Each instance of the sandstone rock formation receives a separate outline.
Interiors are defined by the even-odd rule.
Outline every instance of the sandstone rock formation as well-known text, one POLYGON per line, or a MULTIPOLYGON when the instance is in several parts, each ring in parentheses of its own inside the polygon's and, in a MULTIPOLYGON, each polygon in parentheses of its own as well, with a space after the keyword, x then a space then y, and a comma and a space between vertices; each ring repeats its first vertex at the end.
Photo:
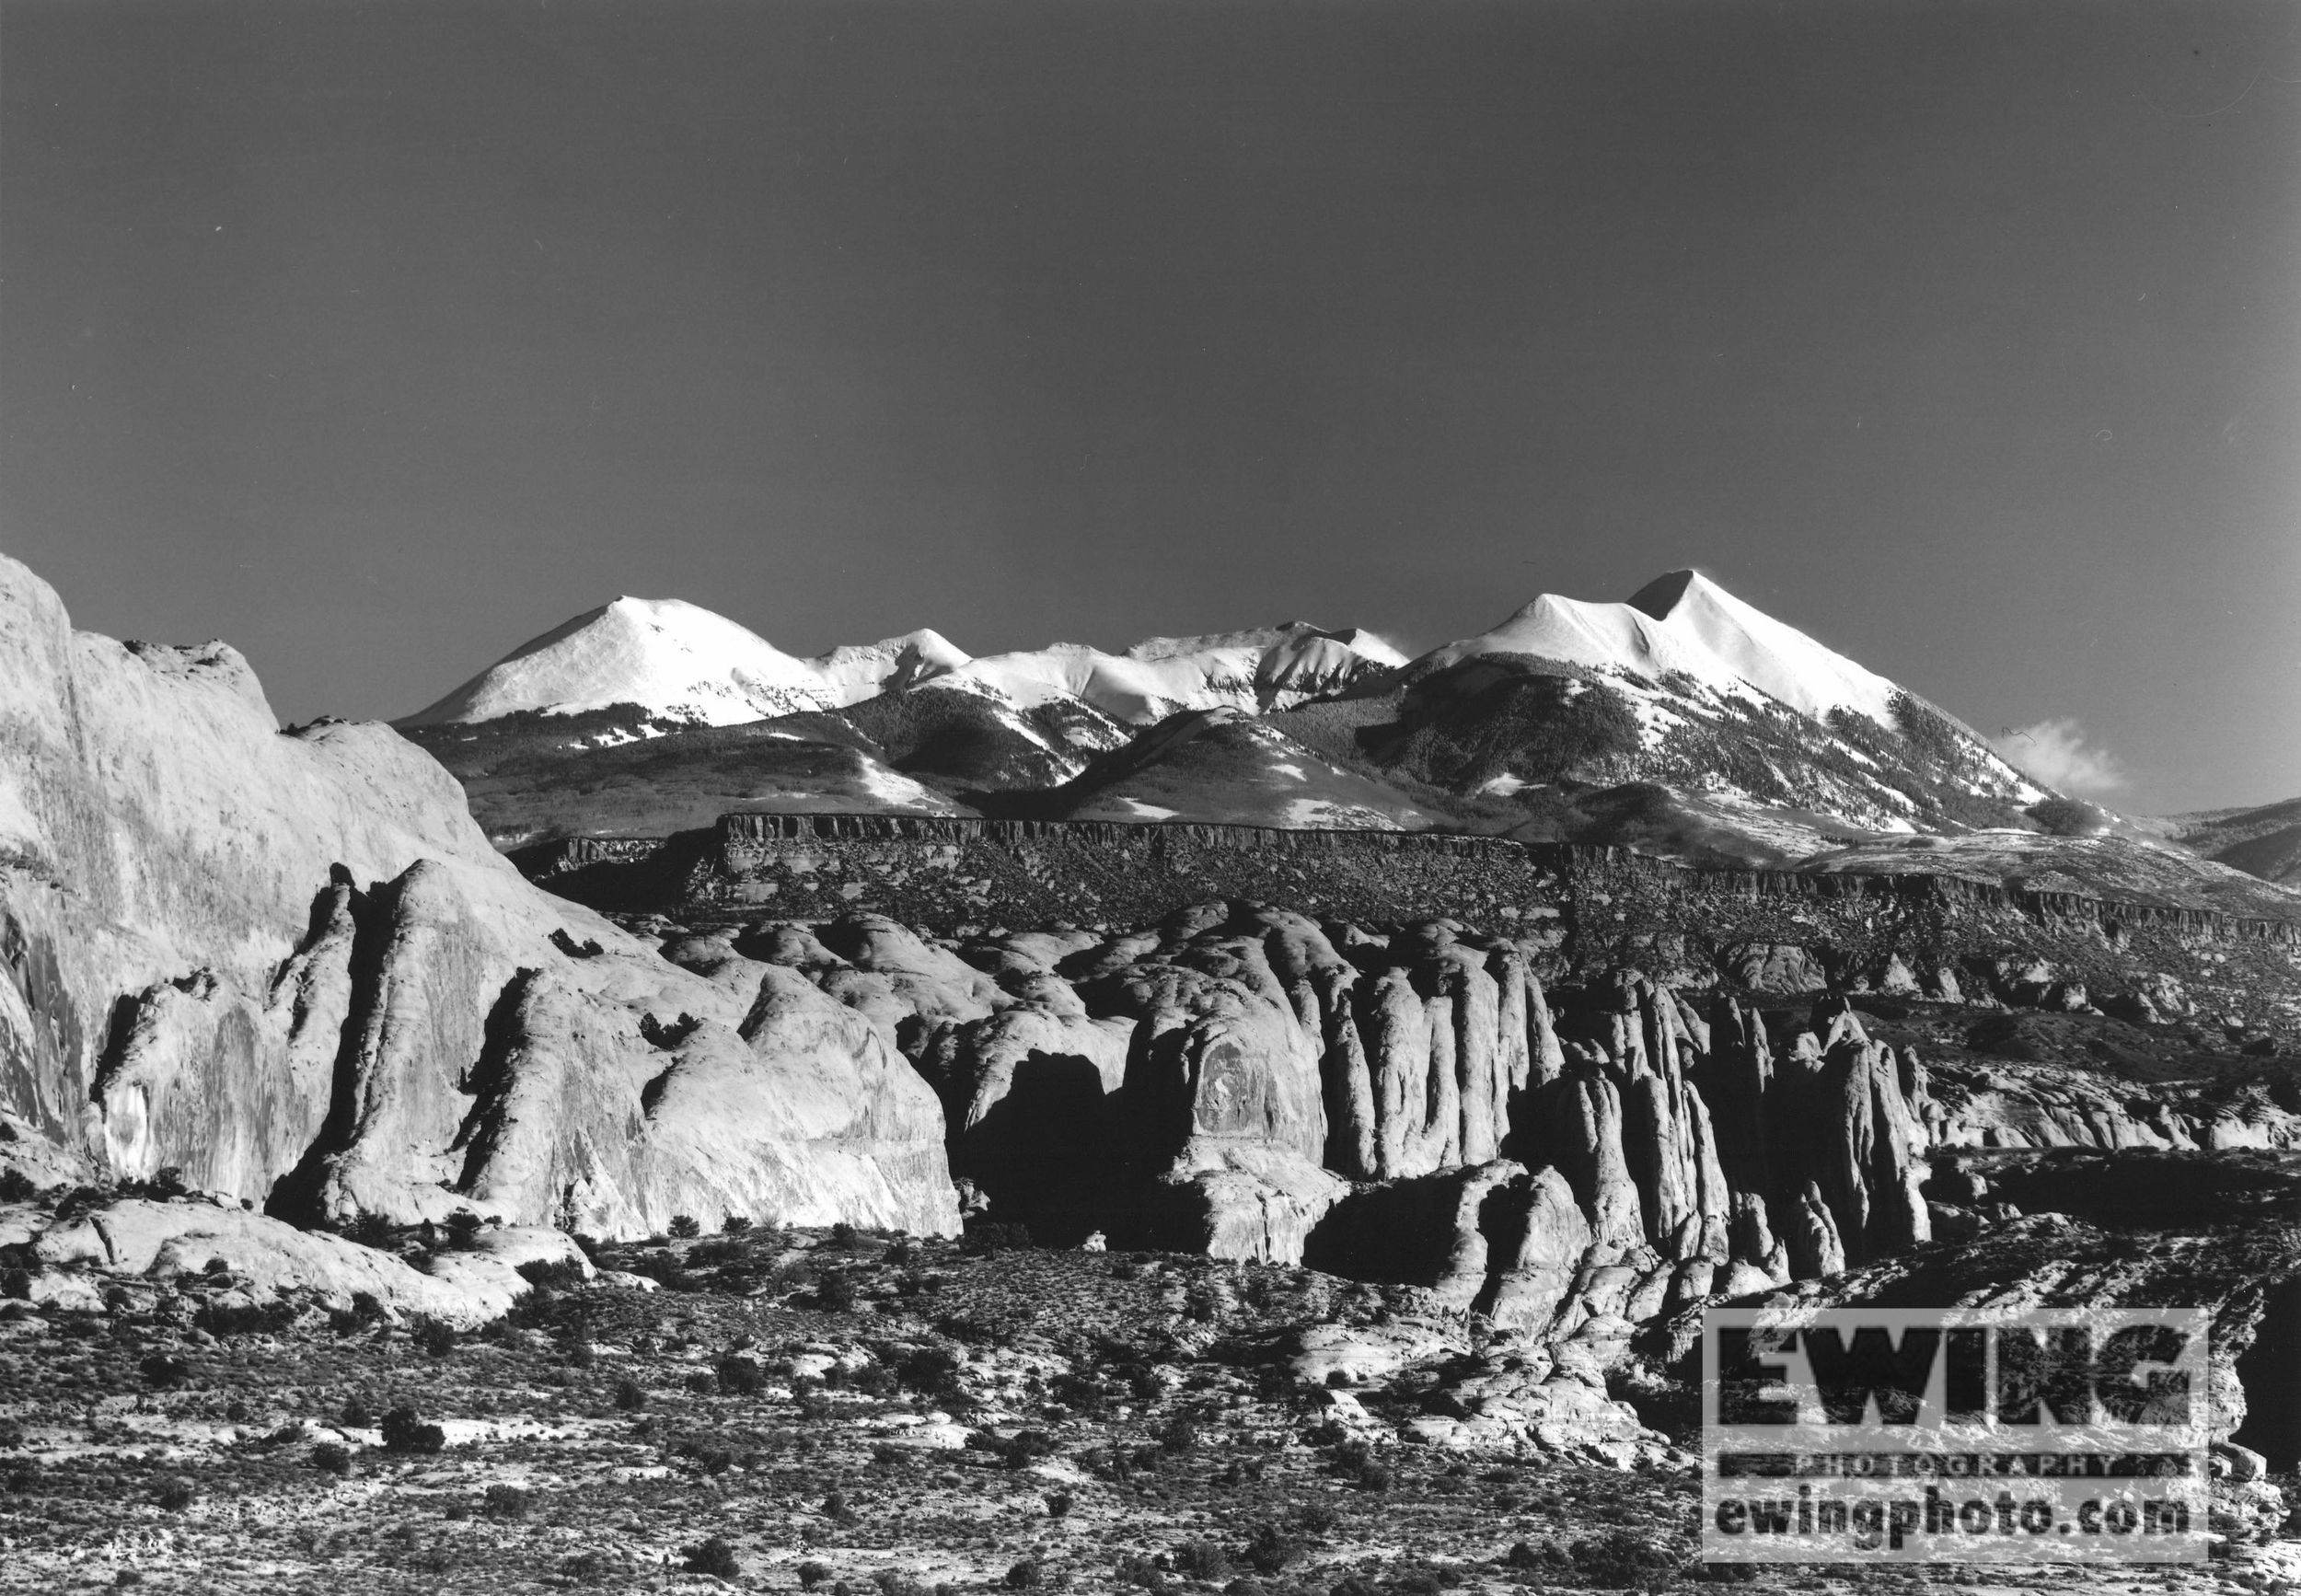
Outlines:
POLYGON ((31 1139, 82 1174, 142 1178, 173 1165, 189 1184, 306 1219, 438 1217, 461 1205, 510 1220, 644 1234, 679 1212, 873 1224, 945 1233, 957 1224, 933 1094, 870 1027, 804 983, 758 966, 715 981, 681 969, 594 914, 530 888, 485 842, 443 769, 385 727, 329 722, 282 731, 243 659, 224 644, 170 649, 75 633, 55 594, 18 563, 0 559, 0 1103, 25 1129, 0 1152, 14 1166, 31 1139))
MULTIPOLYGON (((1336 1275, 1414 1289, 1421 1301, 1550 1356, 1570 1342, 1581 1349, 1561 1368, 1486 1369, 1420 1427, 1433 1443, 1595 1446, 1634 1460, 1657 1442, 1616 1413, 1602 1377, 1625 1357, 1634 1330, 1708 1301, 1767 1294, 1925 1254, 1939 1224, 1971 1237, 1989 1202, 1935 1180, 1937 1161, 1964 1148, 2301 1147, 2301 1100, 2196 1080, 2136 1092, 2097 1071, 1923 1061, 1914 1046, 1878 1040, 1847 1000, 1825 995, 1766 1010, 1729 988, 1683 992, 1626 969, 1581 985, 1548 987, 1534 974, 1539 941, 1481 936, 1442 919, 1374 930, 1239 901, 1196 906, 1142 931, 1046 931, 934 940, 874 915, 809 926, 761 920, 732 940, 749 955, 786 966, 860 1013, 934 1082, 946 1105, 953 1168, 980 1190, 990 1219, 1020 1220, 1057 1243, 1104 1230, 1116 1242, 1304 1263, 1336 1275)), ((1332 1369, 1356 1368, 1362 1331, 1339 1332, 1332 1369)), ((696 939, 673 937, 671 955, 687 960, 696 939)))

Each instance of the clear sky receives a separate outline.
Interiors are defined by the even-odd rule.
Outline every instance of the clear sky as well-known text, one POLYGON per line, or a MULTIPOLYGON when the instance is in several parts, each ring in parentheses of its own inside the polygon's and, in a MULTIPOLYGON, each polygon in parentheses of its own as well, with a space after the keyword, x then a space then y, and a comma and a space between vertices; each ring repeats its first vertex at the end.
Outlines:
POLYGON ((2301 794, 2301 6, 2206 0, 1689 0, 1550 4, 1074 0, 504 1, 5 0, 0 38, 0 543, 58 585, 81 625, 121 636, 237 642, 284 716, 404 714, 564 618, 624 593, 701 602, 800 653, 932 625, 972 652, 1308 620, 1370 626, 1415 647, 1484 629, 1543 590, 1611 599, 1685 563, 1990 731, 2050 723, 2130 811, 2258 803, 2301 794))

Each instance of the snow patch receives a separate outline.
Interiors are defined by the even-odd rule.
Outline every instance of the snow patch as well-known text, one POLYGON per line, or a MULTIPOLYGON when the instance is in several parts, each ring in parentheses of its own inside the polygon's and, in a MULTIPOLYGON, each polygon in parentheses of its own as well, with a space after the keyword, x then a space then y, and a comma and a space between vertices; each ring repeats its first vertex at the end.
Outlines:
POLYGON ((888 804, 922 809, 934 813, 950 813, 952 806, 941 794, 910 779, 871 760, 863 760, 859 774, 861 783, 873 797, 888 804))
POLYGON ((1389 815, 1370 806, 1338 804, 1327 800, 1298 799, 1289 804, 1282 825, 1300 828, 1399 831, 1405 829, 1389 815))

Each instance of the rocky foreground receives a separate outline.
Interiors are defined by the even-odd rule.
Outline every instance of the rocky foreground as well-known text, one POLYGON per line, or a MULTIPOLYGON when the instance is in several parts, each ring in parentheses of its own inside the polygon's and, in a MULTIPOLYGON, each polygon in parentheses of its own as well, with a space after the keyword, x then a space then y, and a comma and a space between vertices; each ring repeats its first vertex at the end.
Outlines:
MULTIPOLYGON (((1282 1266, 1163 1254, 1015 1249, 991 1232, 960 1243, 741 1225, 720 1234, 597 1248, 590 1263, 530 1263, 531 1290, 510 1313, 470 1333, 358 1298, 337 1311, 295 1295, 253 1301, 234 1266, 107 1286, 100 1304, 0 1306, 0 1588, 45 1590, 132 1584, 174 1591, 399 1591, 594 1589, 1204 1591, 1421 1596, 1444 1590, 1659 1589, 1717 1579, 1696 1558, 1694 1476, 1675 1464, 1689 1405, 1662 1336, 1611 1378, 1565 1369, 1532 1337, 1466 1322, 1433 1293, 1282 1266), (1451 1443, 1445 1417, 1564 1383, 1645 1454, 1631 1472, 1578 1445, 1469 1450, 1451 1443)), ((2217 1449, 2223 1556, 2208 1566, 2093 1572, 1793 1568, 1760 1573, 1760 1589, 1930 1588, 2284 1592, 2301 1557, 2253 1452, 2217 1449)), ((442 1268, 500 1243, 464 1224, 369 1239, 442 1268)), ((2084 1223, 2064 1220, 2050 1247, 2064 1253, 2084 1223)))
POLYGON ((1578 896, 1571 945, 1536 895, 1313 917, 1278 891, 1184 902, 1133 922, 920 925, 846 905, 804 915, 721 892, 708 915, 603 914, 538 888, 491 849, 444 770, 381 726, 277 727, 246 664, 224 645, 167 649, 79 634, 38 579, 0 560, 0 1335, 10 1386, 0 1405, 0 1579, 40 1590, 88 1577, 268 1587, 336 1563, 378 1589, 617 1581, 693 1562, 699 1577, 856 1584, 1262 1582, 1351 1595, 1484 1582, 1623 1588, 1685 1578, 1690 1328, 1706 1303, 2163 1304, 2213 1309, 2218 1533, 2228 1568, 2268 1556, 2288 1520, 2274 1475, 2301 1460, 2301 1066, 2264 973, 2292 972, 2291 940, 2186 910, 1974 919, 1999 942, 1862 939, 1891 895, 1787 896, 1770 907, 1801 929, 1712 947, 1636 929, 1602 886, 1578 896))

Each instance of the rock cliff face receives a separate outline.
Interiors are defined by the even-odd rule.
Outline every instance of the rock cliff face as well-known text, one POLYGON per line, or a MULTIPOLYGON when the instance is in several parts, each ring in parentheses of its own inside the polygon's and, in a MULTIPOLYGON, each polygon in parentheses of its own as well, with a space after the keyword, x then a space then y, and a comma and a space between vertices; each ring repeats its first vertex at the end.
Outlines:
MULTIPOLYGON (((1960 1006, 1953 975, 1930 998, 1678 989, 1632 969, 1544 985, 1542 939, 1482 936, 1444 919, 1372 930, 1247 902, 1196 905, 1139 933, 1063 930, 934 940, 874 914, 815 924, 760 921, 728 938, 672 938, 673 958, 761 959, 851 1007, 937 1085, 951 1128, 951 1162, 977 1208, 1060 1243, 1102 1228, 1114 1241, 1300 1263, 1358 1280, 1419 1289, 1439 1313, 1475 1316, 1494 1346, 1445 1376, 1415 1438, 1446 1446, 1534 1445, 1625 1461, 1658 1455, 1659 1440, 1609 1393, 1609 1374, 1643 1367, 1633 1347, 1706 1301, 1815 1298, 1902 1278, 2023 1211, 1970 1163, 2056 1148, 2085 1156, 2301 1148, 2301 1092, 2271 1064, 2249 1073, 2240 1056, 2144 1058, 2124 1022, 2054 1006, 2056 1033, 2030 1037, 1994 996, 1960 1006)), ((1906 969, 1894 989, 1924 989, 1906 969)))
POLYGON ((330 723, 281 731, 244 660, 225 645, 168 649, 75 632, 56 595, 19 564, 0 558, 0 1104, 31 1139, 86 1174, 140 1178, 174 1165, 190 1184, 300 1217, 436 1217, 463 1205, 517 1222, 570 1222, 608 1233, 647 1232, 680 1211, 712 1220, 724 1211, 949 1232, 956 1223, 934 1095, 847 1009, 792 979, 709 980, 676 966, 594 914, 531 888, 489 848, 444 770, 385 727, 330 723))

